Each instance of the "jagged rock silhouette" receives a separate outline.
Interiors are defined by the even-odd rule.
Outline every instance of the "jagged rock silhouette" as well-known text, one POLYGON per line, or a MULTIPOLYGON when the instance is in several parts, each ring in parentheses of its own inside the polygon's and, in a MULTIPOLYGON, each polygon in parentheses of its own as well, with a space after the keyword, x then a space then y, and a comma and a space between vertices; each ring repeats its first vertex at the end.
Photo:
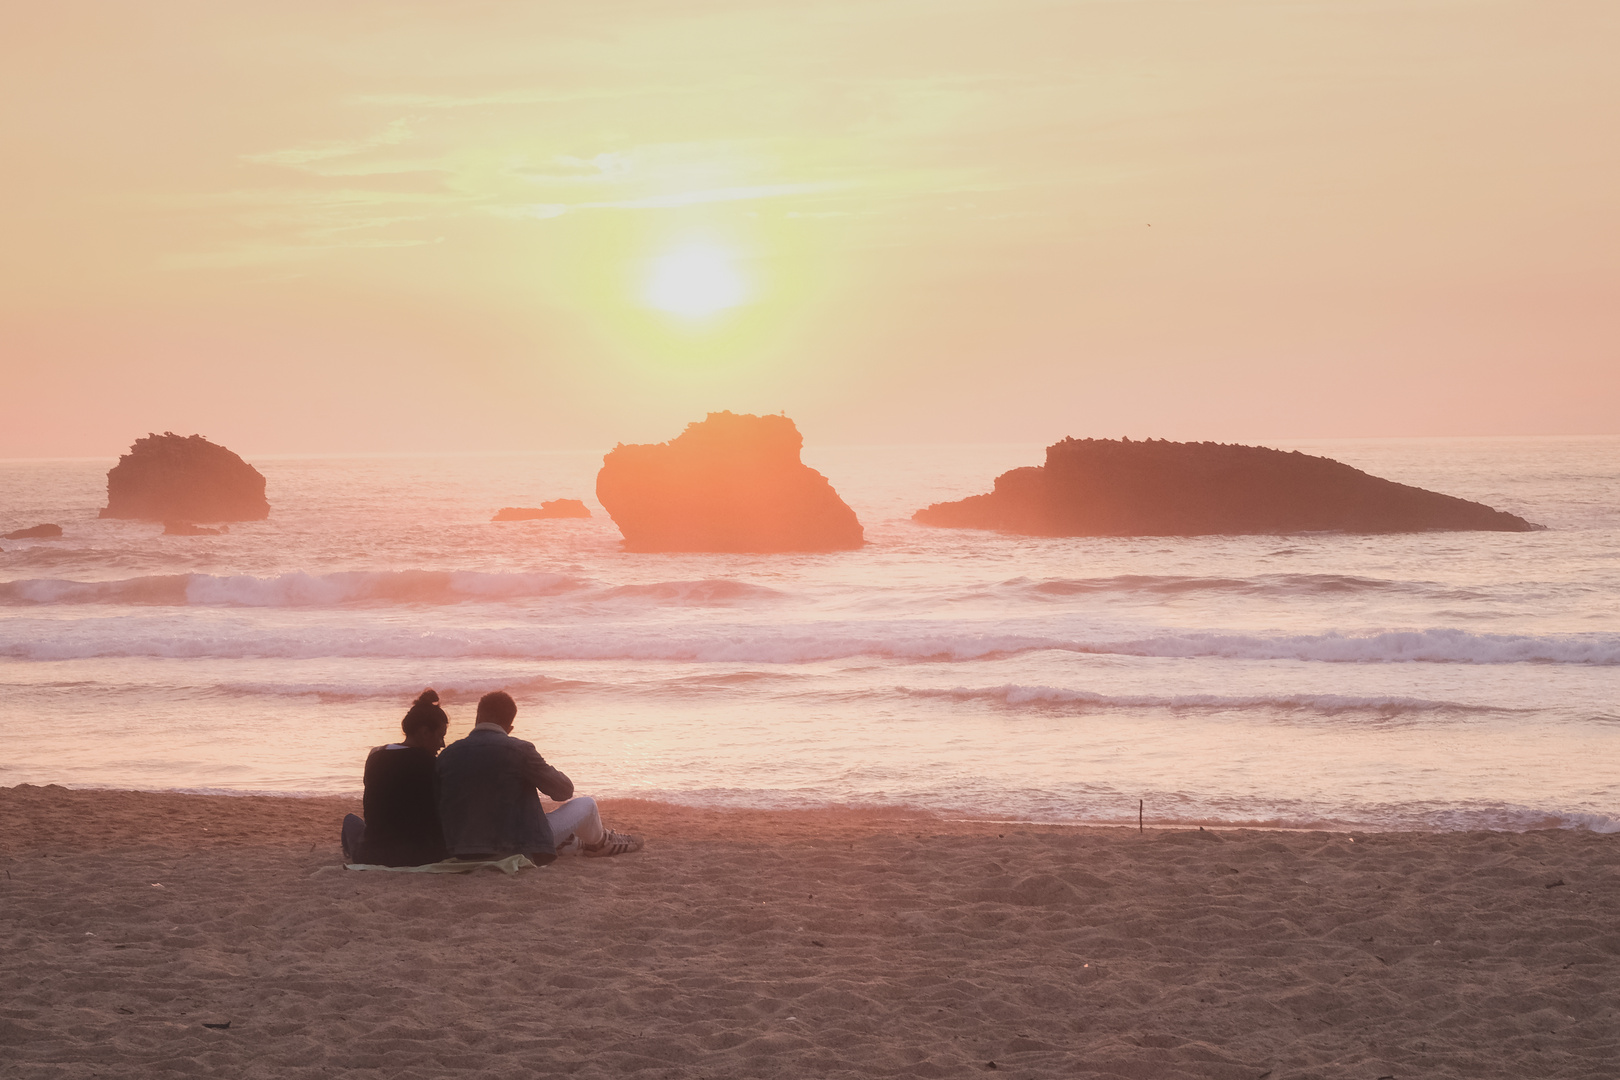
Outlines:
POLYGON ((597 480, 597 497, 622 532, 627 551, 754 552, 829 551, 859 548, 864 542, 864 532, 854 512, 843 501, 826 478, 800 461, 803 440, 793 421, 784 416, 725 413, 710 413, 705 420, 690 424, 679 437, 662 444, 620 445, 606 455, 597 480))
POLYGON ((1344 463, 1322 457, 1245 445, 1067 438, 1047 448, 1046 465, 1014 469, 996 478, 992 493, 932 505, 915 513, 912 519, 924 525, 988 529, 1039 536, 1131 536, 1320 532, 1389 533, 1440 530, 1528 531, 1539 527, 1522 518, 1478 503, 1375 477, 1344 463))
POLYGON ((208 522, 262 520, 269 516, 264 477, 237 454, 198 435, 184 437, 168 432, 139 439, 108 473, 108 506, 99 513, 102 518, 130 519, 163 522, 208 522))

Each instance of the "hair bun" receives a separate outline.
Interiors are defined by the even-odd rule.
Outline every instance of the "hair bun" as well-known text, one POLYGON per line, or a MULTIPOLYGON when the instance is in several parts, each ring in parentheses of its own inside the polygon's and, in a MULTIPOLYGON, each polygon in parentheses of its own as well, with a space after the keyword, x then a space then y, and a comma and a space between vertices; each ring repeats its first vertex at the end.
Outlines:
POLYGON ((429 705, 438 704, 439 700, 439 696, 435 690, 428 688, 419 695, 414 704, 417 705, 429 705))

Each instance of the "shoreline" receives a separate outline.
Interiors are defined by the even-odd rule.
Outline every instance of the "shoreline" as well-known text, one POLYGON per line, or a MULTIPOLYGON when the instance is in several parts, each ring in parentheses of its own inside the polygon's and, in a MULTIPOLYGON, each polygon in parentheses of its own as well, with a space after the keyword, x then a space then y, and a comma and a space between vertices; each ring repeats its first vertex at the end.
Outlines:
POLYGON ((19 786, 0 790, 1 1044, 17 1077, 162 1074, 447 1077, 489 1073, 576 1077, 961 1076, 995 1069, 1041 1077, 1594 1076, 1620 1056, 1620 838, 1585 831, 1360 834, 1035 825, 947 819, 902 811, 724 811, 634 800, 600 800, 608 824, 645 834, 645 851, 611 859, 565 859, 540 870, 439 875, 346 872, 339 864, 337 822, 359 800, 185 795, 19 786))
MULTIPOLYGON (((722 806, 636 796, 601 796, 597 801, 644 804, 702 812, 748 814, 901 814, 944 823, 981 823, 1064 829, 1123 829, 1136 832, 1137 820, 1059 820, 1012 817, 973 816, 954 809, 948 813, 908 804, 807 803, 795 806, 722 806)), ((1181 831, 1316 833, 1339 835, 1442 835, 1484 833, 1512 835, 1541 832, 1583 833, 1604 836, 1620 834, 1620 822, 1612 830, 1596 829, 1583 821, 1512 829, 1477 827, 1438 829, 1392 829, 1340 820, 1298 824, 1269 821, 1218 821, 1206 818, 1178 820, 1148 818, 1143 823, 1146 830, 1181 831)), ((32 789, 115 794, 123 793, 229 799, 274 799, 298 801, 330 800, 347 804, 346 812, 358 812, 362 791, 347 793, 297 792, 202 788, 127 788, 91 785, 22 782, 10 786, 0 785, 0 791, 32 789)), ((1583 816, 1613 818, 1584 811, 1548 812, 1544 820, 1569 820, 1583 816)))

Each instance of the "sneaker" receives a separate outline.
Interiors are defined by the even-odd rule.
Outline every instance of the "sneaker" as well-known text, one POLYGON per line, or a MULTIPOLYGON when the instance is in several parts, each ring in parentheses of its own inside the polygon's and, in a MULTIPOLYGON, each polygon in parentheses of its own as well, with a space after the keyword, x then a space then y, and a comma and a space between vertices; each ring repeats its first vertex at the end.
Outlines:
POLYGON ((567 838, 556 845, 556 855, 561 856, 578 856, 584 854, 584 847, 577 834, 570 834, 567 838))
POLYGON ((643 840, 638 836, 610 829, 606 829, 603 838, 598 844, 583 846, 582 853, 588 857, 603 857, 639 851, 643 846, 643 840))

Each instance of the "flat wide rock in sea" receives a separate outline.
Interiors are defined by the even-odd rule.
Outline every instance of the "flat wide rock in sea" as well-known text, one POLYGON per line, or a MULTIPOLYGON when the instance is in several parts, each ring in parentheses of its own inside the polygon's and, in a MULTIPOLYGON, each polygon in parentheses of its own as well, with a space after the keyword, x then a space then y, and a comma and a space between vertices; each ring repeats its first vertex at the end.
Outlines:
POLYGON ((680 436, 664 444, 620 445, 606 455, 597 480, 597 497, 623 534, 627 551, 745 552, 827 551, 857 549, 865 542, 862 526, 825 477, 801 462, 802 437, 791 419, 775 415, 760 416, 718 412, 688 426, 680 436))
POLYGON ((262 520, 269 516, 264 476, 235 453, 196 434, 186 438, 169 432, 138 439, 108 474, 108 503, 100 517, 165 522, 208 522, 262 520))
POLYGON ((555 500, 543 501, 540 507, 503 507, 490 519, 495 522, 503 522, 568 518, 589 518, 591 513, 582 500, 564 498, 555 500))
POLYGON ((5 534, 1 539, 11 540, 32 539, 55 539, 63 537, 63 531, 60 525, 54 524, 41 524, 28 528, 21 529, 5 534))
POLYGON ((996 478, 992 493, 932 505, 913 514, 915 522, 933 526, 988 529, 1037 536, 1155 536, 1313 532, 1392 533, 1428 531, 1528 531, 1539 528, 1523 518, 1474 502, 1383 479, 1328 458, 1244 445, 1068 438, 1047 448, 1046 465, 1014 469, 996 478))

